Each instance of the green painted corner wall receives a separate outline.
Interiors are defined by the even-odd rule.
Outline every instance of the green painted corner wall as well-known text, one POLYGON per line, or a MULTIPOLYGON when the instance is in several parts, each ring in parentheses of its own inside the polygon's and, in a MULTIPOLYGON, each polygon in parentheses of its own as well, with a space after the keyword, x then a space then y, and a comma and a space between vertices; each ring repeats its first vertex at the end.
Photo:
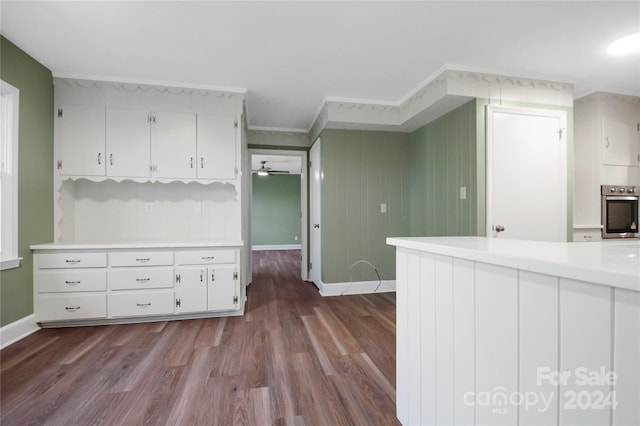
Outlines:
POLYGON ((271 175, 263 177, 253 174, 252 179, 252 190, 251 213, 252 219, 251 233, 252 245, 281 245, 300 244, 301 228, 301 175, 271 175))
POLYGON ((23 258, 20 267, 0 272, 0 326, 4 326, 27 316, 33 313, 33 297, 32 254, 29 248, 31 244, 53 242, 53 131, 54 92, 52 72, 46 68, 5 38, 0 35, 0 78, 19 89, 18 217, 18 254, 23 258))
POLYGON ((360 260, 365 260, 376 266, 382 280, 395 280, 395 248, 385 244, 388 236, 407 236, 409 231, 409 191, 410 175, 408 166, 410 155, 408 133, 343 130, 323 130, 321 138, 321 163, 324 176, 321 187, 322 246, 322 281, 328 283, 377 280, 375 273, 370 267, 361 264, 351 270, 351 265, 360 260), (381 204, 386 204, 387 212, 381 213, 381 204))
POLYGON ((443 116, 420 128, 410 134, 411 165, 410 208, 410 236, 445 236, 478 235, 478 221, 479 193, 484 194, 484 177, 478 175, 478 161, 476 101, 472 100, 443 116), (460 187, 466 187, 466 199, 460 199, 460 187))

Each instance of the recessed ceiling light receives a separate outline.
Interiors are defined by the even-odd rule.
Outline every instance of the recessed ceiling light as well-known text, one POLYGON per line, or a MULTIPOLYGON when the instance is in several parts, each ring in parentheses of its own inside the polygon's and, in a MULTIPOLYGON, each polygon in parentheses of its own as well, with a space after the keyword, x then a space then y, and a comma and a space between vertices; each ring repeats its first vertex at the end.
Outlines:
POLYGON ((606 51, 611 54, 624 54, 636 52, 640 52, 640 33, 635 33, 619 39, 609 45, 606 51))

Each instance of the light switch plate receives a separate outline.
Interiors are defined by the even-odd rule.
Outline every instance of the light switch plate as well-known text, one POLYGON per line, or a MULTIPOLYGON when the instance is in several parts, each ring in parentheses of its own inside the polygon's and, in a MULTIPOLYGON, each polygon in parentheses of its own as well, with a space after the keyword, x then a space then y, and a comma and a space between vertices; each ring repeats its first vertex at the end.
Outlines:
POLYGON ((380 212, 382 213, 386 213, 387 211, 387 205, 384 203, 383 202, 380 206, 380 212))
POLYGON ((465 186, 461 186, 459 189, 459 197, 461 200, 465 200, 467 197, 467 189, 465 186))

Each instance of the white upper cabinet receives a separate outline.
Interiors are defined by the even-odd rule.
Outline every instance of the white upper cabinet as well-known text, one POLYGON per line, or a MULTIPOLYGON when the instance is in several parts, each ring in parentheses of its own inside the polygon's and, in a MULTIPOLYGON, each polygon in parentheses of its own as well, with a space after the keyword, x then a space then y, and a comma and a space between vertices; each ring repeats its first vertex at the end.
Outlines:
POLYGON ((237 158, 237 122, 235 117, 230 115, 216 115, 198 114, 197 121, 197 175, 199 179, 208 179, 231 180, 236 178, 238 169, 237 158))
POLYGON ((153 171, 152 176, 159 178, 196 178, 196 113, 164 112, 151 114, 151 139, 152 143, 151 154, 153 171))
POLYGON ((105 107, 66 105, 58 109, 57 117, 58 131, 60 143, 58 149, 57 168, 62 176, 105 176, 105 107))
POLYGON ((638 130, 638 124, 640 117, 634 116, 634 112, 631 107, 625 108, 619 107, 614 111, 606 111, 603 115, 603 164, 608 165, 637 166, 640 160, 639 156, 640 152, 640 142, 638 130))
POLYGON ((138 109, 106 108, 106 135, 107 157, 107 175, 114 177, 150 177, 150 166, 151 148, 149 119, 150 115, 148 110, 138 109))

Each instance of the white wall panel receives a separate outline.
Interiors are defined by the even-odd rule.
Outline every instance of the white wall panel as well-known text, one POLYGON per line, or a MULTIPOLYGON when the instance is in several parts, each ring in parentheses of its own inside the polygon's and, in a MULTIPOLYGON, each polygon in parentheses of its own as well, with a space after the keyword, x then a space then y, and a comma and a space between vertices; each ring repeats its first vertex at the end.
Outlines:
MULTIPOLYGON (((493 398, 502 394, 509 395, 517 391, 518 363, 518 278, 516 270, 492 265, 477 263, 476 269, 476 396, 489 395, 493 398)), ((493 399, 491 403, 485 404, 480 400, 476 400, 476 424, 489 425, 513 425, 517 423, 517 408, 493 399)))
POLYGON ((474 263, 466 260, 453 259, 453 342, 454 352, 453 356, 454 368, 454 420, 451 424, 460 425, 473 425, 475 421, 475 413, 474 406, 464 402, 466 394, 475 392, 475 290, 475 282, 474 263))
POLYGON ((614 320, 614 370, 617 375, 617 382, 614 388, 618 403, 617 407, 613 412, 613 425, 640 425, 640 293, 616 288, 614 292, 615 311, 614 320))
POLYGON ((526 402, 519 407, 519 425, 547 425, 556 424, 557 416, 558 386, 552 384, 545 380, 539 380, 538 371, 558 371, 559 348, 558 343, 559 321, 558 307, 559 279, 556 277, 521 271, 520 275, 519 298, 519 392, 527 398, 526 402))
POLYGON ((573 280, 560 279, 560 371, 570 374, 565 383, 561 383, 559 397, 559 425, 606 425, 610 423, 610 409, 596 409, 592 403, 599 397, 599 393, 608 394, 610 390, 609 386, 581 384, 582 375, 604 370, 611 371, 612 366, 611 353, 612 288, 573 280))
POLYGON ((454 357, 453 328, 453 258, 437 255, 435 259, 435 295, 434 299, 435 305, 436 367, 436 425, 449 425, 454 423, 454 357))
POLYGON ((396 257, 396 362, 396 415, 402 424, 408 424, 409 401, 408 385, 409 387, 409 374, 408 355, 409 351, 408 342, 408 336, 410 328, 408 320, 409 316, 408 309, 409 305, 408 272, 408 266, 409 250, 400 248, 397 248, 396 257))
POLYGON ((417 344, 420 348, 419 358, 411 366, 419 365, 419 373, 414 378, 420 391, 419 417, 411 416, 409 424, 436 424, 436 328, 435 317, 436 313, 435 296, 435 255, 421 252, 420 263, 419 290, 412 293, 411 297, 417 301, 417 308, 419 312, 418 332, 417 339, 417 344))

